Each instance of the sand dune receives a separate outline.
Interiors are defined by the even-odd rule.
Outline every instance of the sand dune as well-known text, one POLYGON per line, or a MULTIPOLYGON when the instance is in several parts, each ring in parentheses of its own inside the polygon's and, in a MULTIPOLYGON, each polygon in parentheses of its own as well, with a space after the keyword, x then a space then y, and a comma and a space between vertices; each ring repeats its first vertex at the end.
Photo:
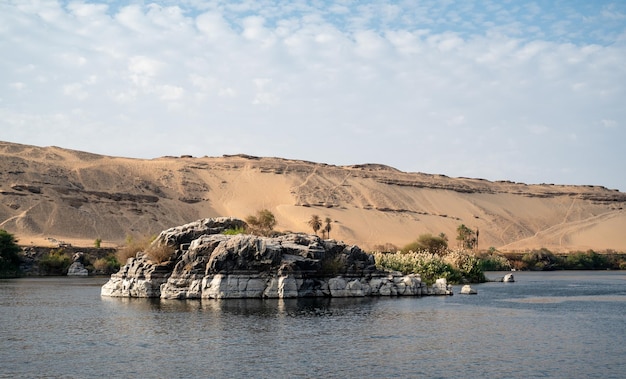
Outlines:
POLYGON ((263 208, 271 210, 277 218, 277 230, 310 231, 306 221, 314 214, 333 219, 331 237, 369 249, 388 242, 400 247, 425 233, 447 233, 453 245, 458 225, 463 224, 480 231, 479 247, 485 249, 492 246, 502 250, 521 250, 544 247, 558 251, 613 249, 626 252, 626 194, 597 186, 529 185, 505 181, 491 182, 486 180, 402 172, 390 167, 374 164, 339 166, 276 158, 260 158, 243 155, 215 157, 164 157, 148 160, 104 156, 54 147, 39 147, 0 142, 0 227, 14 233, 22 244, 46 244, 52 238, 78 245, 92 245, 95 238, 101 238, 106 245, 120 245, 128 235, 140 236, 154 234, 166 228, 206 217, 229 216, 244 218, 263 208))

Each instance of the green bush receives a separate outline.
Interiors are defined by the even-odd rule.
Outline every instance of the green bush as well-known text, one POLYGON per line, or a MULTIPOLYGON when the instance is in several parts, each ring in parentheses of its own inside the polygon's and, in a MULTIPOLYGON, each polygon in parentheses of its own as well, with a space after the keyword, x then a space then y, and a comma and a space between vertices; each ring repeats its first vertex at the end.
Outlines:
POLYGON ((512 267, 511 262, 505 257, 500 255, 494 254, 491 254, 480 257, 480 266, 482 271, 510 271, 512 267))
POLYGON ((458 250, 456 251, 450 251, 444 256, 444 260, 450 264, 458 271, 460 278, 455 282, 462 282, 479 283, 486 282, 486 278, 480 264, 480 259, 472 253, 468 253, 463 250, 458 250))
POLYGON ((432 284, 439 278, 444 278, 450 283, 473 282, 484 282, 486 279, 480 267, 478 258, 473 255, 462 252, 449 252, 445 255, 433 254, 425 251, 417 252, 411 252, 382 253, 378 252, 374 253, 376 264, 378 268, 396 271, 406 274, 415 273, 420 275, 423 282, 427 284, 432 284))
POLYGON ((19 275, 19 267, 20 261, 18 253, 22 250, 17 244, 17 241, 13 235, 4 230, 0 229, 0 277, 14 277, 19 275))
POLYGON ((39 267, 44 275, 66 275, 68 271, 69 266, 71 265, 72 261, 71 257, 62 250, 64 249, 59 249, 57 250, 52 250, 47 254, 42 257, 39 261, 39 267))
POLYGON ((222 233, 222 234, 227 235, 234 235, 245 234, 246 231, 244 227, 236 227, 238 228, 233 228, 224 230, 222 233))
POLYGON ((114 273, 118 271, 120 267, 120 263, 117 259, 115 254, 108 254, 107 256, 97 259, 93 264, 94 269, 97 274, 106 274, 106 275, 114 273))
POLYGON ((323 275, 328 276, 334 276, 338 275, 343 267, 343 263, 339 257, 333 257, 335 258, 324 259, 321 263, 321 271, 323 275))
POLYGON ((549 250, 545 248, 542 248, 538 250, 533 250, 523 255, 521 259, 527 269, 532 270, 540 271, 545 270, 552 270, 556 269, 560 267, 560 262, 558 258, 549 250))
POLYGON ((256 216, 254 215, 247 216, 245 220, 248 225, 250 233, 265 236, 270 236, 277 222, 272 212, 267 209, 257 211, 256 216))
POLYGON ((611 263, 607 257, 603 255, 597 253, 592 250, 585 252, 579 252, 569 255, 564 259, 563 266, 566 269, 583 270, 587 270, 606 269, 613 268, 611 263))
POLYGON ((434 236, 431 234, 421 234, 417 240, 404 246, 402 249, 403 252, 416 251, 428 251, 432 253, 443 254, 447 251, 448 247, 447 239, 441 236, 434 236))

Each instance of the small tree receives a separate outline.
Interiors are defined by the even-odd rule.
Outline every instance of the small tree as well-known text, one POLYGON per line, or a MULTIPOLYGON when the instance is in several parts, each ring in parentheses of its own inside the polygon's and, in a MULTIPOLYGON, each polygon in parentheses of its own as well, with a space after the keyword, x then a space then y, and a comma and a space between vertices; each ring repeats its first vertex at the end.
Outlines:
POLYGON ((418 251, 427 251, 433 254, 444 254, 448 247, 447 239, 440 236, 434 236, 431 234, 421 234, 416 241, 410 243, 403 247, 402 251, 406 252, 411 251, 417 252, 418 251))
POLYGON ((315 234, 317 235, 318 229, 319 231, 322 225, 322 222, 319 216, 317 215, 312 215, 310 220, 308 221, 308 225, 312 228, 315 234))
POLYGON ((459 246, 459 248, 464 249, 474 249, 477 244, 477 233, 463 224, 460 224, 457 229, 457 239, 459 246))
POLYGON ((96 248, 100 248, 101 246, 102 239, 101 238, 97 238, 94 242, 94 247, 96 248))
POLYGON ((258 231, 259 233, 267 235, 271 232, 277 223, 275 217, 272 212, 266 209, 264 209, 257 212, 256 216, 252 215, 248 216, 245 220, 248 225, 254 230, 258 231))
POLYGON ((420 246, 432 253, 442 254, 446 251, 448 247, 447 240, 439 236, 434 236, 430 234, 423 234, 419 236, 417 241, 420 246))
POLYGON ((329 240, 330 238, 330 232, 332 228, 332 224, 331 226, 332 220, 328 217, 326 217, 324 221, 325 222, 324 231, 325 229, 327 236, 326 236, 329 240))
POLYGON ((18 272, 20 260, 18 254, 21 249, 17 244, 17 241, 13 235, 4 230, 0 229, 0 276, 16 276, 18 272))

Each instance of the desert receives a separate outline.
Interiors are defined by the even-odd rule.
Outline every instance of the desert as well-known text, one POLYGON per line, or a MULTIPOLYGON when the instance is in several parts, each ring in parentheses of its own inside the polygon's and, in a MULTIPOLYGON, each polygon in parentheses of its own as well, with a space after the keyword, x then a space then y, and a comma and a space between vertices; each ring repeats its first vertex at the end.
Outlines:
POLYGON ((264 208, 275 214, 278 231, 312 232, 306 222, 314 215, 332 219, 330 237, 371 251, 386 246, 402 247, 422 234, 446 234, 454 247, 457 227, 462 224, 480 232, 478 249, 494 248, 503 252, 523 251, 542 247, 559 252, 594 250, 626 251, 626 239, 622 233, 626 228, 626 193, 598 186, 527 184, 510 181, 490 181, 478 178, 456 178, 436 174, 403 172, 388 166, 370 163, 342 166, 273 157, 259 157, 242 154, 213 157, 167 156, 150 159, 138 159, 100 155, 57 147, 41 147, 0 141, 0 228, 14 234, 22 245, 46 246, 61 243, 91 247, 99 238, 104 246, 113 247, 121 245, 129 237, 156 235, 162 230, 206 217, 234 217, 242 219, 264 208))

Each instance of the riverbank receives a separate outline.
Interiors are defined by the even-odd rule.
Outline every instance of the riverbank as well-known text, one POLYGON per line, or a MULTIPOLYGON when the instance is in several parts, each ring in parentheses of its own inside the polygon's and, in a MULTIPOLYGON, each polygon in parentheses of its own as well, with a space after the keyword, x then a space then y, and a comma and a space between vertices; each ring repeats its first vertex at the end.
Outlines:
POLYGON ((18 276, 23 277, 52 276, 67 276, 68 270, 72 263, 76 254, 81 254, 84 267, 88 270, 89 275, 109 275, 120 269, 115 256, 117 249, 113 248, 80 247, 74 246, 50 247, 51 246, 22 246, 22 251, 19 253, 20 263, 18 276))
MULTIPOLYGON (((487 252, 477 252, 478 257, 484 260, 483 270, 486 272, 503 270, 526 271, 585 270, 626 270, 626 254, 612 251, 597 252, 590 250, 584 252, 562 253, 555 253, 545 249, 538 249, 524 252, 514 252, 500 253, 494 254, 505 259, 504 264, 491 264, 489 259, 495 255, 487 252)), ((28 245, 20 246, 23 250, 19 253, 20 259, 20 271, 14 275, 5 276, 7 277, 65 276, 72 261, 72 257, 77 253, 84 253, 86 265, 90 275, 109 275, 115 273, 121 264, 116 258, 117 248, 109 247, 83 247, 67 245, 61 247, 28 245), (39 264, 52 256, 53 258, 52 265, 39 264), (94 265, 97 261, 106 260, 106 265, 94 265)))

